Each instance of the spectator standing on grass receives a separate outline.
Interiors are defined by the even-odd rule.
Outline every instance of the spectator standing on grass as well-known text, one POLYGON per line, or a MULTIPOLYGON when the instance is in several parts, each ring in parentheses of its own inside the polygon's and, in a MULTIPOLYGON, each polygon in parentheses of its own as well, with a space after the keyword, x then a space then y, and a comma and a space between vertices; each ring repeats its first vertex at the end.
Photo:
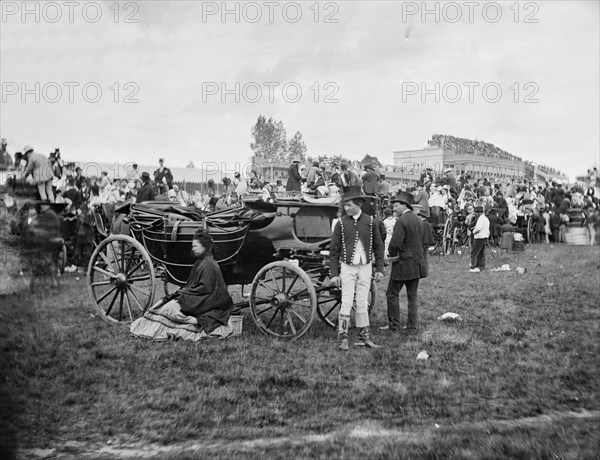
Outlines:
POLYGON ((388 251, 389 243, 391 239, 393 231, 397 218, 391 208, 385 208, 383 211, 384 218, 383 221, 386 231, 385 247, 384 252, 384 256, 388 258, 388 251))
POLYGON ((363 173, 362 180, 364 193, 368 195, 376 195, 379 191, 379 186, 378 182, 379 178, 378 174, 375 171, 373 165, 365 165, 363 169, 366 171, 364 175, 363 173))
POLYGON ((53 169, 49 159, 40 154, 34 153, 34 148, 27 144, 23 149, 23 158, 28 162, 23 172, 23 178, 28 180, 28 182, 37 186, 38 192, 42 201, 54 202, 54 196, 52 188, 53 169), (27 178, 31 175, 31 179, 27 178))
POLYGON ((348 333, 351 311, 356 298, 356 326, 359 330, 359 345, 371 348, 381 348, 371 340, 368 306, 368 295, 370 290, 372 275, 377 281, 383 277, 383 252, 384 248, 379 229, 373 217, 367 215, 361 211, 361 206, 364 200, 360 186, 350 186, 345 188, 342 203, 346 215, 340 217, 335 226, 332 236, 330 258, 331 283, 341 288, 342 296, 338 322, 339 350, 349 350, 348 333), (373 259, 375 263, 375 275, 373 275, 373 259))
POLYGON ((479 272, 485 268, 485 252, 486 244, 490 235, 490 220, 483 214, 484 210, 482 206, 476 206, 474 210, 476 218, 476 222, 473 231, 473 246, 471 254, 471 261, 470 272, 479 272))
POLYGON ((301 191, 301 185, 302 177, 300 173, 300 157, 293 157, 292 163, 288 169, 288 177, 286 187, 286 191, 299 192, 301 191))
POLYGON ((416 330, 418 326, 418 285, 421 278, 427 277, 428 273, 427 262, 423 251, 424 237, 424 227, 420 219, 413 212, 413 196, 407 192, 401 191, 391 200, 398 217, 388 249, 390 257, 399 257, 393 263, 388 287, 386 292, 387 310, 389 325, 381 328, 396 331, 400 329, 400 317, 399 296, 402 288, 406 286, 408 305, 407 321, 404 330, 416 330))

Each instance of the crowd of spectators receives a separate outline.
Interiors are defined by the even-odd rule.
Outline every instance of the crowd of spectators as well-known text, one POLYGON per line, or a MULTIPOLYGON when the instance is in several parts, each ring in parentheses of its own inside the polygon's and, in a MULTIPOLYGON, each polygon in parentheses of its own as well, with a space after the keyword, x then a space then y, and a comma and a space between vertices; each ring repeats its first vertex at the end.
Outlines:
POLYGON ((433 134, 432 139, 427 142, 430 147, 437 147, 452 150, 458 153, 463 153, 497 158, 501 158, 516 161, 524 161, 519 157, 511 154, 502 149, 499 148, 492 144, 482 141, 460 138, 449 135, 433 134))

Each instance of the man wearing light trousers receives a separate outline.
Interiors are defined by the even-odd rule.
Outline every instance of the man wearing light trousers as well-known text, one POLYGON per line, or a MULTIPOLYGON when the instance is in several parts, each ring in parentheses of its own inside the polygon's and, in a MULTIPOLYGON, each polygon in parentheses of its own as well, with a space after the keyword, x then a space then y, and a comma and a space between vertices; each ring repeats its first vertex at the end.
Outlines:
POLYGON ((343 204, 346 215, 342 216, 335 226, 332 236, 330 256, 331 283, 341 288, 342 292, 341 306, 338 321, 338 327, 339 349, 344 350, 349 350, 348 339, 348 331, 352 306, 355 299, 356 303, 356 325, 359 331, 359 345, 371 348, 381 348, 371 340, 368 307, 368 297, 372 276, 377 281, 383 277, 383 256, 384 248, 379 229, 372 216, 367 215, 361 211, 361 205, 364 200, 360 186, 349 186, 344 189, 343 204), (372 268, 373 260, 375 264, 375 275, 372 268))

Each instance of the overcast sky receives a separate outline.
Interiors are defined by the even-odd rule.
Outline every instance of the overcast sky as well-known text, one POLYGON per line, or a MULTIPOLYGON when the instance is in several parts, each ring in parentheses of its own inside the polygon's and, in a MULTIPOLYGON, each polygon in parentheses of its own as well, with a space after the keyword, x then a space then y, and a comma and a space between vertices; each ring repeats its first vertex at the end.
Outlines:
POLYGON ((573 174, 586 170, 598 157, 600 116, 599 73, 599 1, 501 2, 501 11, 493 3, 427 2, 428 10, 440 12, 423 15, 422 2, 300 2, 298 6, 290 2, 228 2, 228 8, 239 13, 222 16, 222 2, 157 1, 120 3, 118 14, 113 2, 81 2, 71 10, 63 3, 27 3, 32 13, 23 17, 22 2, 3 2, 0 29, 0 78, 2 82, 0 133, 13 148, 29 142, 44 154, 59 146, 65 158, 80 161, 98 160, 155 164, 161 155, 171 167, 216 162, 229 171, 250 158, 251 127, 260 114, 283 121, 290 139, 298 129, 303 135, 310 155, 341 154, 359 160, 367 153, 391 165, 394 151, 425 147, 433 132, 487 141, 517 156, 573 174))

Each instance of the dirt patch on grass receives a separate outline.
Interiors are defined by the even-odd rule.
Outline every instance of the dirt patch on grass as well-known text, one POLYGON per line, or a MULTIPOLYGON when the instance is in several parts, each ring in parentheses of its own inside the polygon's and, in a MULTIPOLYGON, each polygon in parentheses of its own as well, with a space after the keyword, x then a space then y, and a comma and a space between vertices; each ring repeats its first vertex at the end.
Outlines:
POLYGON ((510 420, 492 420, 484 422, 468 422, 456 424, 450 427, 435 426, 417 426, 401 429, 386 429, 381 423, 371 420, 366 420, 330 433, 271 438, 261 438, 252 440, 220 442, 190 442, 167 445, 133 443, 128 445, 116 445, 94 446, 76 442, 68 442, 60 447, 49 449, 21 449, 17 451, 17 457, 22 459, 51 458, 73 459, 78 458, 145 458, 169 455, 197 456, 207 452, 219 452, 225 455, 228 451, 239 452, 249 452, 286 445, 301 445, 321 443, 347 442, 351 440, 370 441, 378 439, 411 444, 430 444, 438 434, 445 432, 469 432, 476 429, 491 429, 533 427, 573 420, 591 420, 600 418, 600 411, 592 411, 572 412, 571 411, 510 420))

